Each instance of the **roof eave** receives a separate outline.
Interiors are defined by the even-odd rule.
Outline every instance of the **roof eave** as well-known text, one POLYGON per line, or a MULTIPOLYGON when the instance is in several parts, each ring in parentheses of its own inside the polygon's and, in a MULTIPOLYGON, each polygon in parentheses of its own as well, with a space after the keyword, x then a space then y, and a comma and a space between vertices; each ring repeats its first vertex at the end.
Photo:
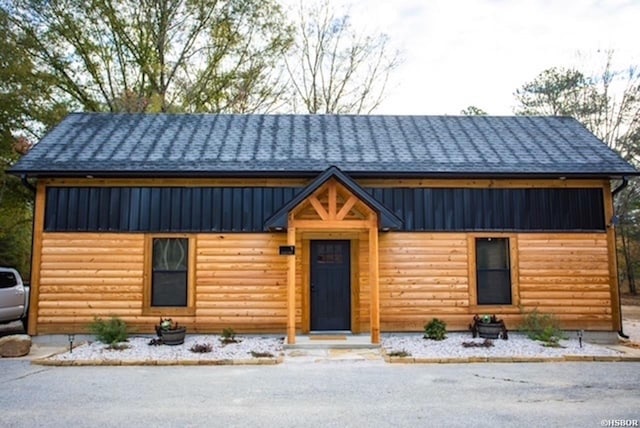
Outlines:
MULTIPOLYGON (((26 176, 32 178, 237 178, 241 177, 254 178, 310 178, 318 176, 323 171, 295 170, 285 171, 277 170, 242 171, 173 171, 169 170, 161 171, 112 171, 108 170, 78 171, 42 170, 8 169, 6 173, 17 176, 26 176)), ((561 171, 553 172, 459 172, 409 171, 343 171, 353 178, 396 178, 467 179, 490 178, 513 179, 588 179, 599 178, 618 179, 624 177, 640 176, 640 171, 573 172, 565 172, 561 171)))

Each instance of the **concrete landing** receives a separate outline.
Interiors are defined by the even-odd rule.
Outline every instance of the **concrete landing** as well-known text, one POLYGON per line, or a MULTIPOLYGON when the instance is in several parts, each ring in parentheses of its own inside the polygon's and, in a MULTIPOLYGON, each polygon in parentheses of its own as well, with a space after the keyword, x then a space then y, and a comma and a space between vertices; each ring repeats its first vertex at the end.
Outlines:
POLYGON ((324 334, 322 335, 304 335, 296 336, 295 344, 285 343, 283 346, 285 350, 294 349, 321 350, 352 349, 350 350, 363 349, 380 349, 380 345, 371 343, 370 335, 355 335, 345 334, 335 335, 324 334))

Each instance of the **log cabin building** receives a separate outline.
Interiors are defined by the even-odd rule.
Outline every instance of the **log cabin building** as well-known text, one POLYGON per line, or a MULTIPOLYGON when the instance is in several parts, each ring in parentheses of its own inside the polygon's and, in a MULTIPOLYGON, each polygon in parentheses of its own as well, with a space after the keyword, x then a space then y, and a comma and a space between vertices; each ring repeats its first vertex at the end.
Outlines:
POLYGON ((434 317, 445 320, 450 330, 465 330, 474 314, 498 314, 515 330, 524 312, 535 310, 556 315, 564 328, 615 332, 621 328, 615 247, 613 196, 637 171, 572 118, 560 117, 136 114, 77 113, 69 115, 10 170, 35 188, 34 238, 32 260, 30 334, 82 332, 95 317, 119 316, 140 332, 151 331, 160 316, 174 318, 194 332, 217 332, 229 326, 240 332, 285 332, 291 344, 297 335, 322 330, 370 334, 372 343, 379 343, 380 332, 419 331, 434 317))

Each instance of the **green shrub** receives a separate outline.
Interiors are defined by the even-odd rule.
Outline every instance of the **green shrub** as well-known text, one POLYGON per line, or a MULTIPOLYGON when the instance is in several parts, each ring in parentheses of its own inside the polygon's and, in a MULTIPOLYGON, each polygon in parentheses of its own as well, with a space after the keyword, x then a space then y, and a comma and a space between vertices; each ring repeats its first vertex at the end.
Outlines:
POLYGON ((113 345, 127 340, 128 336, 126 323, 121 319, 113 316, 110 320, 106 321, 100 318, 95 318, 94 322, 89 327, 90 331, 95 335, 98 341, 109 345, 113 345))
POLYGON ((234 330, 233 329, 229 327, 222 330, 222 336, 219 340, 224 344, 235 343, 239 342, 236 339, 236 334, 234 330))
POLYGON ((546 346, 559 346, 558 342, 566 337, 563 331, 559 327, 559 323, 553 314, 540 314, 537 309, 525 314, 523 319, 523 323, 520 328, 524 331, 530 339, 544 342, 546 346))
POLYGON ((434 318, 429 323, 425 325, 425 331, 424 338, 434 340, 444 340, 446 337, 446 324, 444 321, 434 318))

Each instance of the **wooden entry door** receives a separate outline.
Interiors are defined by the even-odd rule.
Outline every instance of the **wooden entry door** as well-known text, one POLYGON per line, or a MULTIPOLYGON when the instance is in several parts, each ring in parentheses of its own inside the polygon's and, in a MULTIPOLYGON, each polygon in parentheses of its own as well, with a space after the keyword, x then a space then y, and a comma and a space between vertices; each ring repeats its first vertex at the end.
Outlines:
POLYGON ((310 242, 311 250, 311 262, 310 323, 311 330, 316 331, 338 330, 342 331, 351 329, 350 240, 314 240, 310 242))

